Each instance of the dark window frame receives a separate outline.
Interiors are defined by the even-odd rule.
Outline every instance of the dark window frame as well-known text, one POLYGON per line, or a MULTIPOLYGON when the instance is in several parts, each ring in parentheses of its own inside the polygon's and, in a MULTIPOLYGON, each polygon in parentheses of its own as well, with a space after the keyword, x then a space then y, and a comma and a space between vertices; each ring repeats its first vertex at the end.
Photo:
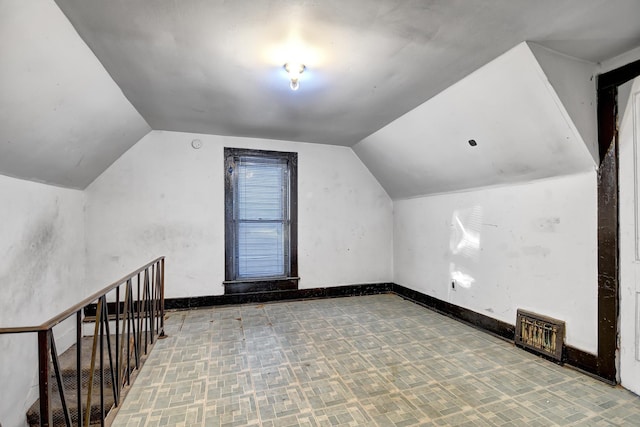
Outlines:
POLYGON ((298 213, 297 204, 298 194, 297 171, 297 152, 290 152, 236 148, 224 147, 225 200, 225 279, 223 283, 225 287, 225 294, 260 292, 277 290, 298 289, 298 245, 297 241, 298 213), (241 157, 246 157, 287 160, 289 172, 289 218, 290 222, 289 233, 289 275, 281 277, 275 277, 244 279, 236 278, 235 264, 236 238, 233 220, 235 187, 232 173, 235 160, 241 157))

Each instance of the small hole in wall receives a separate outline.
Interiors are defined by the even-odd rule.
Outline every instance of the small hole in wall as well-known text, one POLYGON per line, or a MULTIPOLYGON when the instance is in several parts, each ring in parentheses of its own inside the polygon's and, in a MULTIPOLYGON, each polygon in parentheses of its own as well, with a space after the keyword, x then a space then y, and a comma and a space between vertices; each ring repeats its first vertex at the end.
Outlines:
POLYGON ((478 144, 477 143, 474 139, 470 139, 468 142, 470 146, 474 147, 478 144))

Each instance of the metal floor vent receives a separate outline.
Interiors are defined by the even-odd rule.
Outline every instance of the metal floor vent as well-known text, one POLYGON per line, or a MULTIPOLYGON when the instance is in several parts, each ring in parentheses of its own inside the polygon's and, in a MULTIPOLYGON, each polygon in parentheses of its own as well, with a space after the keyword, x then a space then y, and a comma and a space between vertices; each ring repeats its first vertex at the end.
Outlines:
POLYGON ((556 360, 561 362, 565 330, 565 322, 538 314, 518 309, 517 314, 515 340, 515 344, 556 360))

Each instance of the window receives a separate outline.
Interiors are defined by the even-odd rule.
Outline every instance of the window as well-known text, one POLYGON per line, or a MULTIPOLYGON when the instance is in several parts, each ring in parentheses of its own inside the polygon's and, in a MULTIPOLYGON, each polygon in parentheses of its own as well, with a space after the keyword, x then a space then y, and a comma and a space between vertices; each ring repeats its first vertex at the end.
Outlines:
POLYGON ((225 244, 226 254, 225 293, 234 293, 297 288, 297 153, 225 148, 225 244))

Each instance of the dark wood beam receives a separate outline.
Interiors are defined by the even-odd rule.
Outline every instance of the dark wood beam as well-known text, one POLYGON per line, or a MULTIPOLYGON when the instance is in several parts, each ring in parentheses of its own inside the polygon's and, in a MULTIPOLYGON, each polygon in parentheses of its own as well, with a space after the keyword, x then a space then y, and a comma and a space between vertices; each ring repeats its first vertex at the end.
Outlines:
POLYGON ((598 91, 612 88, 616 88, 640 75, 640 60, 637 60, 621 67, 600 75, 598 79, 598 91))

